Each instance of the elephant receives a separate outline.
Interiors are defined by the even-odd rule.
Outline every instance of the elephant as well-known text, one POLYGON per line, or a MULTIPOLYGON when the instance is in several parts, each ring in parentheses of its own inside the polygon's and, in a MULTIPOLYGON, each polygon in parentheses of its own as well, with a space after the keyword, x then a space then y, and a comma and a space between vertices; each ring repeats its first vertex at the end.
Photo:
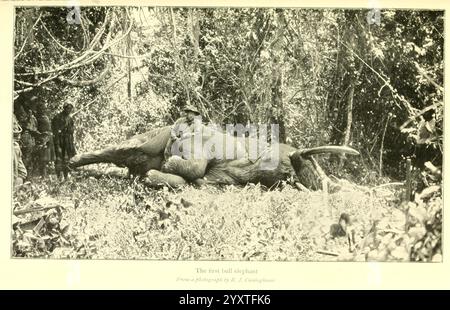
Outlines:
POLYGON ((91 152, 82 153, 71 158, 68 166, 75 168, 96 163, 112 163, 120 167, 128 167, 129 174, 142 177, 145 184, 149 186, 160 186, 165 184, 174 187, 189 183, 200 185, 207 184, 242 185, 249 183, 258 183, 270 188, 285 180, 291 180, 298 188, 308 190, 318 190, 326 186, 330 189, 335 189, 340 186, 325 174, 312 155, 324 153, 359 155, 357 151, 349 147, 343 146, 324 146, 299 150, 287 144, 275 142, 264 144, 258 144, 257 137, 237 137, 219 129, 215 128, 204 127, 202 132, 192 134, 179 140, 175 148, 179 153, 165 160, 164 155, 165 148, 170 138, 171 126, 165 126, 132 137, 121 143, 91 152))

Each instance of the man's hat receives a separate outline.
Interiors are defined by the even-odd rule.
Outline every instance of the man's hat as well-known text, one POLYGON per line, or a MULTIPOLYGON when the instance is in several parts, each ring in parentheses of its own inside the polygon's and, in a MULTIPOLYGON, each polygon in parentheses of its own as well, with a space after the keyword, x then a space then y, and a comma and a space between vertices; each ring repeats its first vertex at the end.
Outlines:
POLYGON ((197 108, 189 104, 183 109, 186 112, 190 111, 196 113, 198 115, 202 114, 197 110, 197 108))

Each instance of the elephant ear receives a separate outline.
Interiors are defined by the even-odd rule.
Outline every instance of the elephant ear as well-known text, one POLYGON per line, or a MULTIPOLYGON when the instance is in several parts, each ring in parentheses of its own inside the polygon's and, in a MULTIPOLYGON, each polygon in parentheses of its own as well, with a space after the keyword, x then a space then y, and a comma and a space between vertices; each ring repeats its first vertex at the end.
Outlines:
POLYGON ((144 141, 139 145, 137 147, 137 149, 143 152, 148 155, 152 156, 162 154, 170 137, 170 127, 162 127, 164 128, 154 130, 145 134, 146 135, 138 136, 140 141, 144 141))
POLYGON ((162 172, 174 174, 178 175, 191 182, 203 177, 205 173, 208 162, 206 159, 191 159, 185 160, 178 156, 172 156, 166 163, 162 168, 162 172))

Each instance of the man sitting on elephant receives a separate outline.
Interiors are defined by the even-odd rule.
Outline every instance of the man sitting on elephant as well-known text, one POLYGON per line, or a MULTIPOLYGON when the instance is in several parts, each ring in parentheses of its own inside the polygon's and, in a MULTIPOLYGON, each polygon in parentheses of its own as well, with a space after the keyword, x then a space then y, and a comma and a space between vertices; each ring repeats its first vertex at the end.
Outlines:
POLYGON ((188 136, 201 131, 202 127, 202 117, 200 112, 192 105, 189 104, 184 108, 185 116, 179 118, 174 124, 171 129, 170 138, 166 145, 164 153, 164 158, 166 162, 171 155, 181 155, 179 148, 178 141, 188 136), (176 150, 175 154, 171 150, 176 150))

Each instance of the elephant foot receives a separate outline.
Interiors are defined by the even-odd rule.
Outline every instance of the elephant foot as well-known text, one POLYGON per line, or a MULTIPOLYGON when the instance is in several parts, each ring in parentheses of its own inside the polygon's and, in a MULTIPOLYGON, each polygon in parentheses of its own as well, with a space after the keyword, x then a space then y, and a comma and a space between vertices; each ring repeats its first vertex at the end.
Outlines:
POLYGON ((74 157, 70 158, 70 159, 67 164, 67 167, 71 169, 73 169, 77 168, 77 164, 79 161, 81 157, 80 155, 75 155, 74 157))
POLYGON ((203 178, 199 178, 194 181, 193 182, 194 185, 198 187, 201 187, 209 183, 203 178))
POLYGON ((164 186, 168 186, 172 188, 177 188, 179 187, 187 184, 186 180, 180 176, 168 173, 161 172, 157 170, 150 170, 146 175, 143 180, 144 184, 150 187, 153 187, 158 188, 164 186))

